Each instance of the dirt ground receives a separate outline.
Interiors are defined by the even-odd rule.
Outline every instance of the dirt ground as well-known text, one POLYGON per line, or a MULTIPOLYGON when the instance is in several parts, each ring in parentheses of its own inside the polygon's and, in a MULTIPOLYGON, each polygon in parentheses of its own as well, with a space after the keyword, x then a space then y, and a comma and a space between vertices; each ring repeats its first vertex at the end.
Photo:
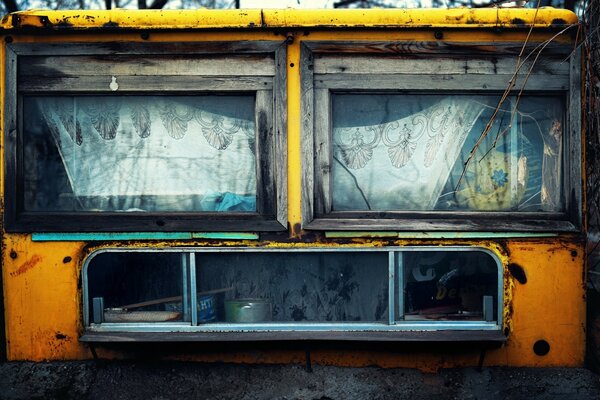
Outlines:
POLYGON ((171 362, 55 362, 47 363, 13 362, 0 364, 0 399, 142 399, 147 400, 186 399, 415 399, 556 399, 583 400, 600 398, 600 377, 586 369, 553 368, 549 369, 485 368, 480 372, 475 369, 451 369, 429 374, 410 369, 348 368, 314 365, 312 373, 298 365, 244 365, 171 362))

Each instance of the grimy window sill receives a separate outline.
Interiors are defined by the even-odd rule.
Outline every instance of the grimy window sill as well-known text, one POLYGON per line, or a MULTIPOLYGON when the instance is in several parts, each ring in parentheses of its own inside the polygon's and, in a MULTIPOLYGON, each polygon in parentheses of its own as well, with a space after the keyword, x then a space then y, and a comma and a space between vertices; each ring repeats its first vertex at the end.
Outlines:
POLYGON ((339 332, 325 331, 245 332, 98 332, 87 330, 78 340, 88 343, 163 342, 230 342, 295 341, 317 341, 406 342, 494 342, 499 344, 504 342, 508 339, 501 330, 451 330, 429 331, 396 331, 392 332, 374 331, 367 332, 363 331, 353 331, 339 332))

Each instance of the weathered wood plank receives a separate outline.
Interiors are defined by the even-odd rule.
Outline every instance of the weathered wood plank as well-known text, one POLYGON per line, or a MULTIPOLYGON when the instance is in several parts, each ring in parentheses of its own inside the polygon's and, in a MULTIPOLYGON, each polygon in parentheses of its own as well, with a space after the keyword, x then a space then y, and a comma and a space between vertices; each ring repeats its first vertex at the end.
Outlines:
POLYGON ((530 73, 545 75, 569 75, 569 64, 561 59, 551 59, 543 58, 534 63, 530 60, 526 61, 517 69, 517 57, 490 57, 486 58, 460 57, 431 57, 409 58, 405 56, 347 55, 315 54, 314 74, 420 74, 473 75, 477 74, 494 75, 511 75, 515 73, 526 74, 530 73))
MULTIPOLYGON (((314 74, 315 89, 328 88, 334 90, 413 90, 434 91, 445 90, 454 91, 487 90, 505 91, 513 75, 475 75, 423 74, 394 74, 371 76, 367 78, 361 74, 338 74, 334 75, 324 74, 314 74)), ((527 79, 525 89, 539 91, 563 91, 568 89, 569 85, 568 75, 552 76, 543 76, 533 75, 527 79)), ((525 81, 525 76, 520 76, 516 81, 515 90, 520 90, 525 81)))
POLYGON ((5 52, 4 79, 4 114, 3 118, 4 124, 3 128, 4 142, 4 225, 9 225, 13 224, 17 211, 17 192, 21 181, 18 177, 18 170, 17 166, 19 161, 17 154, 19 143, 18 130, 20 123, 18 120, 18 101, 16 80, 17 78, 17 56, 11 45, 6 45, 5 52))
POLYGON ((274 155, 273 106, 273 91, 256 91, 255 112, 256 118, 255 122, 256 126, 256 156, 257 178, 256 182, 257 186, 257 213, 264 215, 276 215, 276 198, 274 155))
POLYGON ((563 220, 533 219, 519 219, 516 214, 505 215, 502 219, 488 218, 473 213, 470 217, 462 219, 426 218, 365 218, 361 219, 337 218, 316 218, 303 228, 308 230, 355 231, 367 230, 388 231, 484 231, 504 232, 517 231, 540 232, 578 232, 578 228, 563 215, 563 220))
POLYGON ((275 67, 272 55, 243 55, 199 56, 195 54, 188 55, 105 55, 83 56, 33 56, 20 58, 18 69, 19 76, 27 76, 55 78, 59 77, 94 76, 100 72, 105 75, 167 76, 171 75, 180 76, 273 76, 275 72, 275 67))
POLYGON ((143 231, 152 232, 156 231, 167 232, 217 232, 282 231, 286 229, 271 217, 248 213, 161 213, 85 213, 19 213, 14 220, 6 224, 5 229, 9 232, 54 232, 58 229, 62 232, 120 232, 129 231, 134 232, 143 231))
POLYGON ((274 157, 275 179, 275 183, 277 199, 277 220, 282 226, 287 227, 288 215, 288 211, 287 204, 288 200, 287 191, 288 152, 287 129, 288 120, 287 115, 288 110, 287 105, 287 46, 280 46, 275 53, 276 74, 273 81, 274 91, 274 109, 275 153, 274 157))
POLYGON ((500 331, 495 330, 485 331, 470 330, 466 331, 454 330, 442 330, 438 331, 397 331, 393 332, 377 331, 368 332, 364 331, 348 331, 344 332, 332 331, 289 331, 277 332, 273 331, 267 332, 102 332, 86 331, 79 340, 83 342, 96 343, 125 342, 197 342, 258 341, 300 341, 304 340, 319 341, 357 341, 420 342, 424 341, 435 342, 504 342, 508 338, 500 331))
POLYGON ((114 55, 136 55, 163 54, 174 55, 179 54, 183 55, 196 54, 239 54, 244 53, 249 54, 274 53, 281 44, 281 40, 273 41, 218 41, 196 42, 166 42, 162 43, 122 42, 100 42, 83 44, 79 43, 20 43, 13 46, 15 52, 19 55, 59 55, 70 56, 107 54, 114 55))
MULTIPOLYGON (((251 77, 240 77, 222 76, 216 77, 194 76, 132 76, 116 75, 116 81, 119 86, 117 93, 124 92, 162 92, 166 91, 173 92, 208 91, 214 92, 223 91, 245 91, 270 90, 274 87, 272 77, 259 76, 251 77)), ((24 93, 35 93, 53 91, 77 93, 88 92, 99 92, 112 93, 110 86, 113 75, 100 74, 93 76, 53 78, 23 77, 18 80, 19 92, 24 93)))
POLYGON ((315 109, 320 111, 314 116, 314 166, 315 170, 314 185, 314 214, 320 214, 329 213, 332 208, 331 183, 332 155, 331 102, 328 89, 316 89, 314 92, 314 99, 315 109))
MULTIPOLYGON (((518 42, 460 42, 438 41, 400 41, 396 42, 384 41, 303 41, 306 47, 316 53, 341 53, 386 54, 436 54, 465 55, 472 56, 482 54, 504 55, 502 54, 515 55, 520 54, 523 48, 523 44, 518 42)), ((553 42, 546 45, 543 50, 544 55, 561 55, 566 56, 572 52, 573 44, 553 42)), ((541 43, 531 41, 525 45, 524 55, 541 49, 541 43)))
POLYGON ((566 137, 565 143, 567 151, 566 163, 567 167, 566 171, 567 179, 564 179, 565 185, 565 198, 571 219, 578 227, 582 227, 583 223, 583 211, 582 213, 583 197, 582 190, 585 186, 584 175, 582 169, 582 154, 585 152, 582 144, 582 124, 581 120, 582 116, 581 91, 581 64, 582 56, 581 47, 571 56, 570 63, 570 88, 568 97, 567 128, 563 130, 566 137))
POLYGON ((313 135, 314 123, 313 119, 315 114, 314 103, 313 64, 313 56, 311 51, 303 42, 301 46, 300 72, 301 86, 301 113, 300 117, 301 129, 301 161, 302 181, 301 196, 302 224, 305 224, 313 220, 314 161, 314 137, 313 135))

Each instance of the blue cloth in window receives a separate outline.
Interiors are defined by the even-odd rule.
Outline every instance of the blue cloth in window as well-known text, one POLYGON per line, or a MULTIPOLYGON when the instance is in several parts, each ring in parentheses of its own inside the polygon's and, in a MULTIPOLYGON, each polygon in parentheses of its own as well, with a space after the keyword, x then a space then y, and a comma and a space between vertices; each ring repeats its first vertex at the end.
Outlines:
POLYGON ((256 200, 255 196, 243 196, 235 194, 230 192, 227 192, 222 195, 221 201, 216 205, 216 211, 256 211, 256 200))

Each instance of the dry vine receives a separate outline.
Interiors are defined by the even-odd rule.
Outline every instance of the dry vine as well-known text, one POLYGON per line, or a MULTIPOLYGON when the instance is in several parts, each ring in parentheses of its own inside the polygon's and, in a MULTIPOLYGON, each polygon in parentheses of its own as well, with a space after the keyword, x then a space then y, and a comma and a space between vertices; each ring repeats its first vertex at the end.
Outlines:
MULTIPOLYGON (((490 118, 475 144, 470 151, 469 155, 463 166, 462 172, 454 191, 458 191, 461 184, 467 172, 469 165, 473 162, 480 162, 483 160, 474 160, 476 154, 487 136, 490 132, 503 105, 515 88, 521 70, 527 61, 533 57, 533 60, 526 73, 523 81, 517 95, 511 114, 509 125, 497 134, 490 149, 484 153, 483 159, 490 151, 496 147, 498 140, 510 130, 517 114, 517 110, 519 102, 522 96, 527 82, 543 50, 557 38, 576 26, 568 26, 555 34, 550 38, 540 43, 527 54, 525 52, 528 46, 530 37, 533 31, 540 1, 538 1, 533 21, 517 58, 515 70, 506 88, 499 101, 495 111, 490 118)), ((600 0, 589 0, 598 3, 600 0)))
POLYGON ((581 19, 583 31, 583 44, 585 52, 585 68, 584 121, 586 132, 586 152, 587 168, 586 172, 587 196, 587 215, 589 238, 589 271, 596 272, 600 269, 600 164, 600 0, 587 0, 582 3, 582 14, 581 19))

